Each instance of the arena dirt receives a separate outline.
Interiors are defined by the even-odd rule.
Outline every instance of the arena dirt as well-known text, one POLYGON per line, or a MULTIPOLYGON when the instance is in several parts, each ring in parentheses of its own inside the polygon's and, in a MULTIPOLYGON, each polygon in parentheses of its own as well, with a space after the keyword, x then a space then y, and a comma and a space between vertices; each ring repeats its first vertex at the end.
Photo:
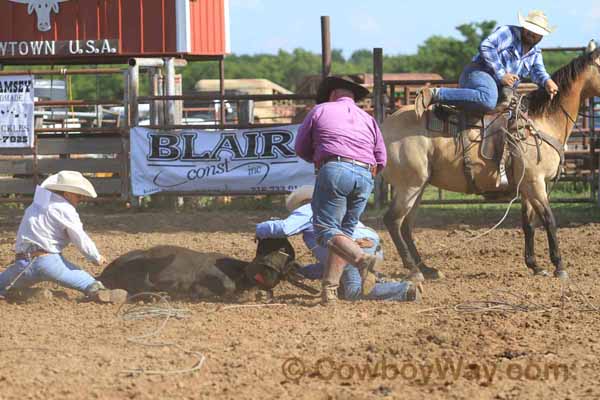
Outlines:
MULTIPOLYGON (((54 295, 50 300, 19 303, 0 302, 0 399, 189 399, 212 398, 248 399, 409 398, 448 399, 600 399, 599 312, 581 311, 594 305, 600 306, 600 295, 597 289, 600 223, 565 223, 559 233, 563 258, 577 288, 564 292, 558 279, 531 277, 522 261, 523 237, 515 220, 464 248, 462 244, 491 225, 491 221, 438 221, 429 224, 425 218, 416 232, 417 244, 427 253, 449 246, 430 259, 430 264, 441 268, 447 276, 444 281, 426 284, 424 300, 419 304, 380 302, 343 302, 334 309, 315 306, 317 299, 285 284, 276 290, 276 301, 284 306, 226 308, 232 304, 173 301, 173 307, 189 309, 189 318, 170 319, 153 342, 170 343, 178 346, 144 346, 126 340, 158 329, 161 320, 124 321, 117 316, 118 306, 84 303, 77 292, 47 285, 54 295), (467 312, 454 306, 484 300, 499 300, 503 298, 539 311, 491 313, 467 312), (138 371, 189 369, 198 359, 182 350, 201 353, 207 358, 199 372, 169 375, 146 375, 138 371)), ((188 213, 126 213, 106 214, 90 210, 81 216, 87 229, 106 258, 112 259, 127 251, 159 244, 175 244, 201 251, 217 251, 243 259, 253 258, 253 224, 271 216, 263 212, 188 213)), ((22 212, 0 215, 0 265, 10 264, 15 233, 22 212)), ((377 228, 384 239, 385 271, 389 274, 404 272, 388 235, 377 218, 367 218, 366 223, 377 228)), ((545 234, 538 230, 536 241, 539 262, 549 267, 545 234)), ((70 246, 65 255, 94 273, 100 273, 70 246)), ((298 237, 292 239, 303 263, 312 260, 298 237)))

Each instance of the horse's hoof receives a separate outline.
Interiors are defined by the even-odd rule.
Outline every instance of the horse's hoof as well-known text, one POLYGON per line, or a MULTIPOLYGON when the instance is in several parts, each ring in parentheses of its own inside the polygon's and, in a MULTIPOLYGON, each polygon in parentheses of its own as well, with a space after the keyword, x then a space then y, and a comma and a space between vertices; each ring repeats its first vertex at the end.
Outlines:
POLYGON ((547 271, 544 269, 541 268, 537 270, 534 270, 534 276, 539 276, 548 277, 549 275, 548 271, 547 271))
POLYGON ((555 270, 554 275, 555 277, 563 280, 567 280, 569 277, 567 272, 563 270, 555 270))
POLYGON ((423 282, 425 279, 422 273, 420 272, 412 272, 407 276, 406 280, 408 280, 416 283, 421 282, 423 282))
POLYGON ((420 270, 422 274, 426 280, 437 280, 444 279, 445 277, 443 273, 437 269, 435 268, 428 267, 424 266, 426 267, 420 267, 420 270))

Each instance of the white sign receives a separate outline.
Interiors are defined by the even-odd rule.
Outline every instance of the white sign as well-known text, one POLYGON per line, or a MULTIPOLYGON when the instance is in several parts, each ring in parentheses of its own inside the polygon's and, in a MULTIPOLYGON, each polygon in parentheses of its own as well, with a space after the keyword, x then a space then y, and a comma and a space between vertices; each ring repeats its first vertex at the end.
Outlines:
POLYGON ((131 129, 131 177, 132 191, 135 196, 147 195, 163 191, 234 194, 288 193, 303 185, 314 184, 314 166, 299 158, 295 153, 294 148, 298 125, 292 125, 273 128, 242 130, 206 131, 199 130, 175 132, 156 131, 141 127, 131 129))
POLYGON ((34 79, 32 75, 17 75, 13 76, 0 76, 0 148, 20 148, 33 147, 34 141, 34 79))

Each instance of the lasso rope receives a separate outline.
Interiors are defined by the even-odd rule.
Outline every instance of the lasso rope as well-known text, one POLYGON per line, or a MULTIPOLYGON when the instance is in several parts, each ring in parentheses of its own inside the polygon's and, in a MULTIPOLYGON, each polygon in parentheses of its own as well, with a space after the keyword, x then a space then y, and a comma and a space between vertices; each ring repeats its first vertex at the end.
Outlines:
POLYGON ((182 319, 188 317, 190 311, 186 309, 178 309, 171 306, 165 295, 158 293, 142 292, 127 298, 130 302, 136 299, 150 297, 158 300, 158 304, 151 305, 139 304, 122 304, 117 311, 117 315, 124 321, 139 320, 150 318, 164 318, 158 328, 140 336, 128 337, 127 341, 145 346, 149 346, 172 347, 187 355, 194 356, 197 360, 190 368, 173 370, 167 370, 136 368, 122 371, 129 375, 136 375, 140 374, 151 375, 169 375, 189 373, 195 372, 201 369, 206 359, 202 353, 186 349, 174 342, 150 341, 151 338, 158 338, 160 334, 166 326, 168 321, 172 318, 182 319))

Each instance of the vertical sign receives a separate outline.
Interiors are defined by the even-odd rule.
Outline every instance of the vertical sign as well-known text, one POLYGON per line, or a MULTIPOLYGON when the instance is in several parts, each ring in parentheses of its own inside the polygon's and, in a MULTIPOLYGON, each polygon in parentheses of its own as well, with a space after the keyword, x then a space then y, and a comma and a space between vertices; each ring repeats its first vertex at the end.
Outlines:
POLYGON ((31 148, 34 144, 34 77, 31 75, 16 75, 12 76, 0 76, 0 148, 31 148))

